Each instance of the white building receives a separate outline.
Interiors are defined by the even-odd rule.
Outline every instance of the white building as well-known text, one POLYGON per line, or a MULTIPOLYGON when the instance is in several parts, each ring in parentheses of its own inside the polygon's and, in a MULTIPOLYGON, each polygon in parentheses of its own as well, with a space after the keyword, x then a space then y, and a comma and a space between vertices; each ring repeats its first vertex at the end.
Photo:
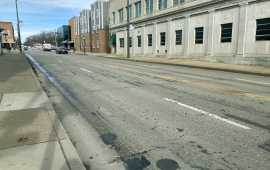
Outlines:
MULTIPOLYGON (((130 49, 131 55, 176 58, 197 59, 216 62, 221 62, 237 64, 258 64, 270 66, 270 1, 262 0, 168 0, 130 0, 130 22, 135 26, 134 31, 130 33, 130 49)), ((126 1, 120 0, 115 0, 110 2, 110 27, 111 35, 116 34, 116 45, 114 51, 118 54, 127 54, 127 39, 126 24, 127 16, 126 1)))

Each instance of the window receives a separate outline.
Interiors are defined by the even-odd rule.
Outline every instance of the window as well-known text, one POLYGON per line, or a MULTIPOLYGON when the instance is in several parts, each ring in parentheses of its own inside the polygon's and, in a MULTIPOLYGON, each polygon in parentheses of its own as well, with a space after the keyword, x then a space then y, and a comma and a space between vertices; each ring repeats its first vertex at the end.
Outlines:
POLYGON ((132 37, 129 37, 129 47, 132 47, 132 37))
POLYGON ((195 44, 203 44, 203 32, 204 28, 202 27, 198 28, 195 28, 195 35, 196 33, 195 38, 195 44))
POLYGON ((182 45, 182 30, 176 30, 176 35, 175 44, 178 45, 182 45))
POLYGON ((144 1, 146 2, 146 14, 154 12, 153 11, 153 0, 148 0, 144 1))
POLYGON ((81 48, 83 48, 83 43, 81 43, 81 48))
POLYGON ((179 2, 179 0, 173 0, 173 5, 177 5, 179 2))
POLYGON ((86 42, 84 42, 84 46, 86 49, 86 42))
POLYGON ((113 24, 115 24, 115 12, 113 12, 113 24))
POLYGON ((148 46, 152 46, 152 34, 148 34, 148 46))
POLYGON ((257 22, 256 39, 256 41, 269 41, 270 39, 270 18, 266 18, 264 19, 258 19, 257 22))
POLYGON ((165 32, 161 32, 163 33, 160 33, 160 44, 161 46, 165 46, 165 41, 166 37, 165 36, 165 32))
POLYGON ((129 9, 129 19, 133 18, 132 17, 132 6, 130 4, 129 9))
POLYGON ((94 18, 94 12, 91 12, 91 17, 94 18))
POLYGON ((98 24, 97 26, 96 29, 97 27, 96 33, 98 33, 99 29, 99 28, 98 24))
POLYGON ((123 9, 119 10, 119 22, 122 22, 123 20, 123 9))
POLYGON ((96 18, 100 17, 99 16, 99 11, 100 10, 96 9, 96 18))
POLYGON ((230 24, 222 24, 221 27, 221 43, 231 42, 232 38, 232 23, 228 23, 230 24))
POLYGON ((139 36, 137 37, 138 41, 138 47, 141 47, 142 45, 141 36, 139 36))
POLYGON ((97 40, 97 48, 99 48, 99 40, 97 40))
POLYGON ((92 33, 94 33, 95 28, 96 27, 92 26, 92 33))
POLYGON ((185 0, 180 0, 180 4, 185 2, 185 0))
POLYGON ((93 47, 94 49, 95 47, 95 41, 94 40, 92 41, 93 47))
POLYGON ((159 10, 167 8, 167 0, 159 0, 158 2, 158 6, 159 10))
POLYGON ((120 48, 124 48, 124 38, 121 38, 119 39, 120 43, 120 48))
POLYGON ((136 17, 142 16, 141 15, 141 1, 136 3, 135 4, 136 12, 135 10, 136 13, 136 17))

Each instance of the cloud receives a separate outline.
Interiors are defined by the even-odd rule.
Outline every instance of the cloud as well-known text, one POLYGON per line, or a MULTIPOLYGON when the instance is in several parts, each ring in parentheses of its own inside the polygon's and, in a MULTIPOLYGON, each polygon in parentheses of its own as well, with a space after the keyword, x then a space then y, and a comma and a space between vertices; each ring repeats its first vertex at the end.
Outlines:
POLYGON ((79 8, 81 9, 86 8, 90 8, 90 4, 94 2, 94 0, 75 0, 77 1, 71 0, 23 0, 21 1, 28 2, 34 4, 45 6, 55 7, 72 8, 79 8))

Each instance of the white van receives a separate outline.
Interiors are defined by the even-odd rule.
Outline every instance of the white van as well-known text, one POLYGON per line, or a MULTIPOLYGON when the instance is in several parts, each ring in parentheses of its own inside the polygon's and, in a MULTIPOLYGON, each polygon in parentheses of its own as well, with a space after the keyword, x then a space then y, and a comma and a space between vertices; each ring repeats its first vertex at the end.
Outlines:
POLYGON ((51 44, 43 44, 43 45, 42 48, 43 46, 43 51, 51 51, 51 44))

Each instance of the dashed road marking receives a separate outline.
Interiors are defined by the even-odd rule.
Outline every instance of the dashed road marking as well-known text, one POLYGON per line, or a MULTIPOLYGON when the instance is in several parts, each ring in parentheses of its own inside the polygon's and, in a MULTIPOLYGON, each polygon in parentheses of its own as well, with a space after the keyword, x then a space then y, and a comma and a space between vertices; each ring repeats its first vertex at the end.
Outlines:
POLYGON ((58 60, 59 62, 63 62, 64 61, 58 60))
POLYGON ((138 65, 148 67, 153 67, 155 66, 151 66, 138 64, 138 65))
POLYGON ((80 67, 81 70, 86 71, 92 73, 94 72, 81 68, 80 67))
POLYGON ((177 103, 179 105, 190 109, 196 111, 205 115, 207 115, 211 117, 213 117, 217 119, 233 125, 240 127, 247 130, 250 129, 249 127, 245 126, 229 120, 216 115, 210 113, 199 109, 193 107, 179 102, 171 99, 165 98, 164 99, 170 102, 177 103))
POLYGON ((270 85, 270 83, 259 82, 257 81, 248 80, 236 78, 235 79, 243 81, 251 82, 255 83, 262 84, 270 85))

